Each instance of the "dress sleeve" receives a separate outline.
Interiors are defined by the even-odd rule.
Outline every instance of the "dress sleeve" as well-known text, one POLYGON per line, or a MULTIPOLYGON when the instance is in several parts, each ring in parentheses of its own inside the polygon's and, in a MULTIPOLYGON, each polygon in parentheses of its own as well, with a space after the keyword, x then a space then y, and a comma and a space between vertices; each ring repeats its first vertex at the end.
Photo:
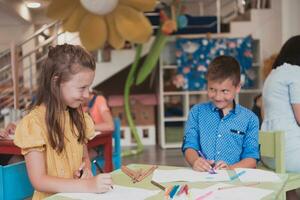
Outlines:
POLYGON ((18 123, 16 128, 15 135, 14 144, 22 149, 21 150, 22 155, 25 155, 31 151, 45 151, 45 143, 46 145, 45 139, 42 135, 46 135, 40 123, 34 116, 28 115, 27 115, 18 123))
POLYGON ((93 121, 91 117, 86 113, 84 113, 84 117, 86 126, 85 134, 86 132, 86 139, 88 140, 92 139, 95 135, 95 126, 93 121))

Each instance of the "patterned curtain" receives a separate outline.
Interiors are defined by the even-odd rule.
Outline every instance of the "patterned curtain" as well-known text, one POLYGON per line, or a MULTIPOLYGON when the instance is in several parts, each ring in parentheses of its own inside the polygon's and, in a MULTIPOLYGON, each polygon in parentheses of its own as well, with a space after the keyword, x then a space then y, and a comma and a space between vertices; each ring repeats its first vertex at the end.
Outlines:
POLYGON ((209 63, 216 57, 222 55, 228 55, 232 56, 236 58, 240 64, 241 68, 241 80, 244 88, 252 88, 254 84, 255 74, 252 68, 253 57, 252 52, 252 38, 253 37, 249 36, 244 38, 218 38, 210 39, 206 38, 188 39, 177 39, 176 44, 176 56, 178 68, 178 73, 175 79, 175 84, 179 87, 181 87, 185 90, 202 90, 206 89, 207 82, 205 76, 209 63))

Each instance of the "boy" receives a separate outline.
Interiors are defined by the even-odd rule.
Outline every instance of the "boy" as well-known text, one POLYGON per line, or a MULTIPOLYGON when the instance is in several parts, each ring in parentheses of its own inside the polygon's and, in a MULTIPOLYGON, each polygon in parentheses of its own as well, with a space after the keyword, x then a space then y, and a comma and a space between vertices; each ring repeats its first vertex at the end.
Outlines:
POLYGON ((256 159, 259 159, 258 140, 259 122, 255 114, 251 111, 234 102, 234 97, 241 90, 240 77, 240 70, 239 63, 233 57, 227 56, 219 56, 213 60, 208 67, 207 78, 208 85, 207 86, 208 97, 211 101, 204 103, 195 105, 191 110, 185 128, 185 135, 183 141, 182 150, 187 161, 191 165, 194 170, 201 171, 210 171, 212 168, 217 169, 233 169, 238 167, 251 168, 256 168, 256 159))

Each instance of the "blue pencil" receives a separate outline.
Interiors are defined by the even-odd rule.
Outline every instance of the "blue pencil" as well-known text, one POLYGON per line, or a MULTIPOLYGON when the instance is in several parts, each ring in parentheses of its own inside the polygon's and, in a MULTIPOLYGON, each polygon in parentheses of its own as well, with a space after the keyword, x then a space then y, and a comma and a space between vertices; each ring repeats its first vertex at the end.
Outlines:
POLYGON ((240 177, 242 175, 246 173, 246 171, 242 171, 238 173, 230 178, 231 181, 236 179, 240 177))
POLYGON ((175 185, 169 194, 169 195, 172 200, 175 195, 180 186, 179 185, 175 185))

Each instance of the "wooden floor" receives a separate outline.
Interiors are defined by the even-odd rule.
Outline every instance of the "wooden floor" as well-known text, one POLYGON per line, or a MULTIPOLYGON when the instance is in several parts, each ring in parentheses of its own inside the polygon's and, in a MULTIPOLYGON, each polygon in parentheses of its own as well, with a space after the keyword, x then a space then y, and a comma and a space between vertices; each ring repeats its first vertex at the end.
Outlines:
POLYGON ((143 153, 136 155, 124 157, 122 159, 122 164, 124 165, 133 164, 131 163, 148 164, 165 165, 176 166, 188 166, 188 165, 185 161, 182 153, 180 148, 172 149, 163 149, 158 146, 145 146, 143 153))

